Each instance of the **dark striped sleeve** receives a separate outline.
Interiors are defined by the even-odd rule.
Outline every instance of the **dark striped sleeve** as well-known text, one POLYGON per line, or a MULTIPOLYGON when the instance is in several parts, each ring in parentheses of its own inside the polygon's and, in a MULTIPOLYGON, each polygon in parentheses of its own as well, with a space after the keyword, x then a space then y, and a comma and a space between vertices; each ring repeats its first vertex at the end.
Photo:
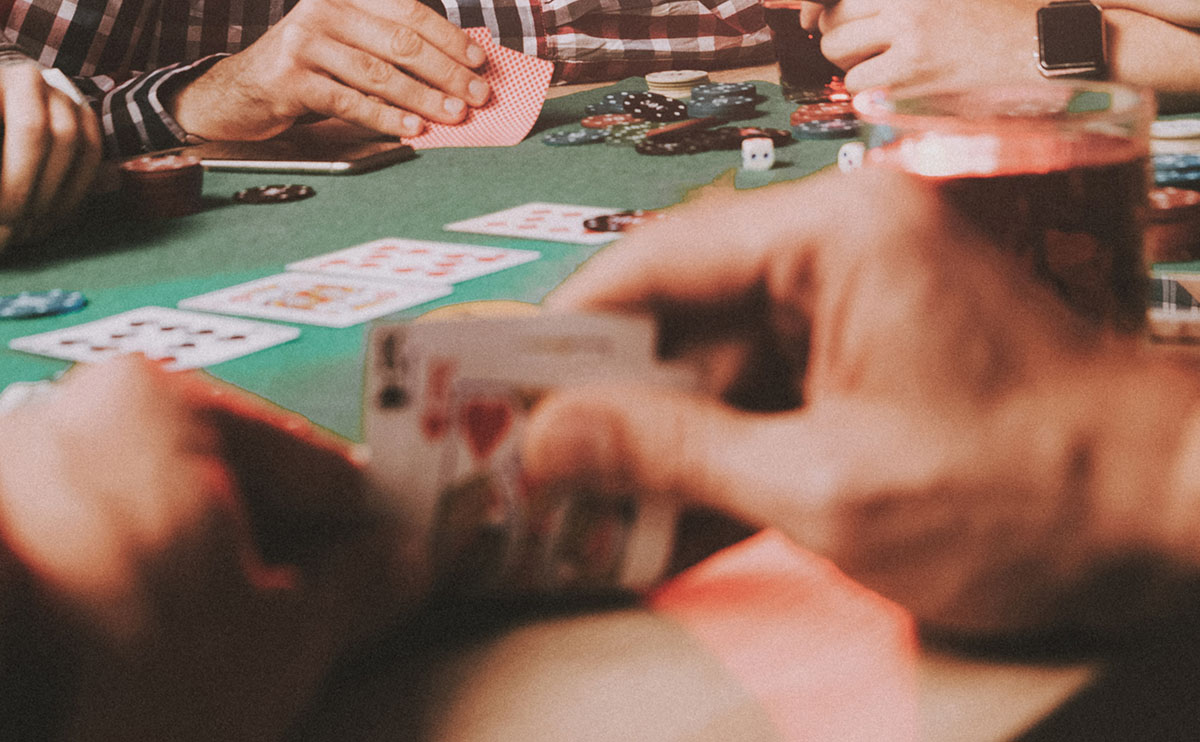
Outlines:
POLYGON ((185 143, 187 134, 167 112, 162 100, 166 92, 199 76, 227 54, 216 54, 201 59, 193 63, 172 65, 143 74, 108 89, 98 80, 84 78, 74 80, 82 91, 91 98, 100 118, 106 157, 116 158, 176 147, 185 143))

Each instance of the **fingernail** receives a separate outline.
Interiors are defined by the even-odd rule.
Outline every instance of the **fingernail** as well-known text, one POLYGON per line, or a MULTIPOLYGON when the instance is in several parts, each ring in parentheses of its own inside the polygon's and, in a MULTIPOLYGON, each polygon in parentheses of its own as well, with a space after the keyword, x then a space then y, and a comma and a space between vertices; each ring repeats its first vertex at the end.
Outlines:
POLYGON ((452 115, 460 115, 465 109, 466 105, 464 101, 456 98, 446 98, 443 105, 446 112, 452 115))
POLYGON ((482 48, 476 45, 471 45, 466 49, 466 54, 469 64, 473 67, 481 65, 486 59, 486 53, 482 48))
POLYGON ((469 85, 469 91, 472 99, 480 103, 486 101, 490 93, 490 88, 488 84, 481 80, 473 80, 469 85))
POLYGON ((420 132, 423 128, 423 122, 420 117, 413 115, 408 115, 403 118, 402 123, 405 128, 411 132, 416 133, 420 132))

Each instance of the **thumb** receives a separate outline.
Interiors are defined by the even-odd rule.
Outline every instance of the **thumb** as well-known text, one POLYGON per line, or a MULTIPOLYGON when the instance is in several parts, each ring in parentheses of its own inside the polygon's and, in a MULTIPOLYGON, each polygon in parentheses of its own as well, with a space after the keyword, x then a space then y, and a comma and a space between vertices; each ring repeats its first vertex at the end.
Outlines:
POLYGON ((788 522, 828 485, 817 451, 823 448, 808 443, 810 426, 802 412, 761 414, 740 411, 716 401, 675 391, 621 387, 597 387, 562 391, 546 398, 532 414, 523 446, 523 464, 534 484, 579 483, 606 492, 671 497, 688 503, 715 507, 756 525, 780 525, 788 522))

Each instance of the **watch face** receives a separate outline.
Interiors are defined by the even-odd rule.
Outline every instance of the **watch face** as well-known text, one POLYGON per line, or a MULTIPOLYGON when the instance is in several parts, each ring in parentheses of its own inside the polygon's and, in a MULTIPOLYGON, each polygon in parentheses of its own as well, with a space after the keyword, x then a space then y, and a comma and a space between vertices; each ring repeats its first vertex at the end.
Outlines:
POLYGON ((1050 5, 1038 10, 1039 49, 1041 66, 1047 70, 1102 66, 1105 52, 1102 14, 1098 7, 1089 3, 1050 5))

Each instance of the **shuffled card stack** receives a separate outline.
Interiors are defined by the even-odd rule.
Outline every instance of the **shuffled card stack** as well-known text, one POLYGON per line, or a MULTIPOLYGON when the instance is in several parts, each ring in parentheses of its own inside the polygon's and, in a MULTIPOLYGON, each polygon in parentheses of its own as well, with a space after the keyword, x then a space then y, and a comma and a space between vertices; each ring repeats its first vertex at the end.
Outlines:
POLYGON ((374 490, 411 532, 409 542, 415 563, 425 570, 436 591, 453 594, 480 595, 496 592, 535 592, 648 588, 663 575, 672 548, 677 506, 663 501, 583 491, 532 492, 521 467, 520 446, 531 409, 547 392, 570 385, 599 384, 622 386, 635 383, 682 389, 694 388, 695 373, 655 359, 655 332, 649 320, 597 315, 543 316, 376 326, 369 335, 364 388, 364 431, 371 454, 369 471, 374 490))

